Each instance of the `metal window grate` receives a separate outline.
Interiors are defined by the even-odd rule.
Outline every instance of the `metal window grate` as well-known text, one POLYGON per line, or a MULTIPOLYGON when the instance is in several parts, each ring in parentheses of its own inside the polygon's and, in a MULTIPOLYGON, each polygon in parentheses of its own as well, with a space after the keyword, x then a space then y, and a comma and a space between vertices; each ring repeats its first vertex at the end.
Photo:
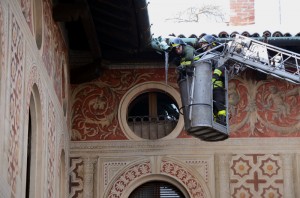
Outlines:
POLYGON ((130 198, 185 198, 182 192, 177 188, 171 184, 170 184, 166 182, 158 181, 152 181, 154 182, 149 182, 142 185, 137 188, 133 191, 129 197, 130 198))
POLYGON ((166 136, 172 132, 176 126, 178 122, 178 120, 176 117, 168 115, 168 116, 163 115, 163 116, 154 117, 144 116, 134 116, 128 117, 127 122, 132 131, 138 136, 145 139, 158 139, 162 138, 166 136))

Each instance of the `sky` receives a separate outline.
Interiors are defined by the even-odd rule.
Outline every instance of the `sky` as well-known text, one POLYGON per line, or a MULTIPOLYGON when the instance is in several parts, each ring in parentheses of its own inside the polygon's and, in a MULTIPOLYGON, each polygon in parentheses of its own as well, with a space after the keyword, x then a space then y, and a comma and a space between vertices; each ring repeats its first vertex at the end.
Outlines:
POLYGON ((257 32, 261 34, 266 30, 273 32, 276 31, 280 31, 284 33, 288 32, 292 34, 297 34, 300 30, 296 21, 300 19, 300 13, 298 10, 300 6, 300 1, 290 0, 255 0, 255 24, 246 26, 228 26, 228 24, 230 13, 229 4, 230 0, 147 0, 149 4, 148 7, 150 22, 152 24, 151 31, 154 36, 161 36, 165 37, 172 33, 176 35, 181 34, 188 35, 194 34, 198 35, 202 33, 216 34, 222 31, 232 32, 235 31, 241 32, 242 31, 248 31, 251 33, 257 32), (165 20, 174 17, 177 13, 190 7, 200 7, 204 5, 217 5, 225 14, 225 21, 221 23, 211 19, 203 17, 201 21, 197 23, 188 22, 182 23, 178 23, 171 20, 165 20))

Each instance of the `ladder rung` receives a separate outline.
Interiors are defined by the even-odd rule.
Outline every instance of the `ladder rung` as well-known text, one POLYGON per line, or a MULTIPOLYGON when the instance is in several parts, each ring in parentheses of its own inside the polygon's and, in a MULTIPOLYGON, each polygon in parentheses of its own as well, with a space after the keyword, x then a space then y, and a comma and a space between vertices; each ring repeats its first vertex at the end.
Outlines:
POLYGON ((300 68, 298 64, 300 61, 300 54, 295 53, 278 47, 274 46, 240 35, 236 35, 235 38, 229 47, 229 56, 226 60, 233 60, 239 63, 241 63, 250 68, 258 70, 258 71, 272 75, 275 77, 286 80, 290 82, 296 83, 300 83, 300 68), (238 46, 244 46, 238 51, 236 50, 238 46), (290 68, 290 71, 286 70, 286 68, 290 68))

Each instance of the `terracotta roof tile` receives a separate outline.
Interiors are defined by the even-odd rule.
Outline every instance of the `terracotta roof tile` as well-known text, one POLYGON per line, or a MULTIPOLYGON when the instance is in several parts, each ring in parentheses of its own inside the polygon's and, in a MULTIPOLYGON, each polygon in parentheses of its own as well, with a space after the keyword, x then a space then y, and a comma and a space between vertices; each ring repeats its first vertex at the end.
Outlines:
MULTIPOLYGON (((249 37, 256 37, 254 38, 261 37, 300 37, 300 32, 293 34, 288 32, 276 31, 272 32, 268 30, 266 30, 260 33, 258 32, 254 32, 252 33, 248 31, 240 31, 242 32, 236 31, 231 31, 233 32, 227 31, 222 31, 218 33, 212 34, 213 35, 218 38, 231 38, 235 36, 236 34, 240 34, 249 37)), ((184 38, 200 38, 207 34, 208 33, 201 33, 200 35, 194 34, 189 35, 181 34, 175 35, 177 34, 171 33, 173 34, 169 34, 169 36, 184 38)))

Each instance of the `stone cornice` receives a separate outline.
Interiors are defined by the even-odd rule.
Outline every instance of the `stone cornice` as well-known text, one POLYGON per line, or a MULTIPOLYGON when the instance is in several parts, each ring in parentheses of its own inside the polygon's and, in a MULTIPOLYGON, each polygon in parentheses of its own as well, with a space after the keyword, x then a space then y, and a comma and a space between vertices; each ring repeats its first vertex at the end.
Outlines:
POLYGON ((125 154, 133 155, 131 153, 145 155, 178 154, 202 154, 225 153, 241 154, 252 153, 295 153, 300 152, 300 138, 234 138, 219 142, 206 142, 193 138, 187 138, 185 139, 162 140, 150 141, 137 141, 125 140, 101 141, 73 142, 70 143, 71 155, 78 155, 93 154, 98 155, 98 154, 110 156, 114 154, 125 154))
MULTIPOLYGON (((145 69, 158 68, 163 68, 165 67, 165 63, 162 61, 145 62, 139 61, 141 62, 122 62, 118 63, 116 62, 108 63, 107 62, 105 66, 110 69, 142 69, 147 68, 145 69)), ((163 61, 163 57, 162 55, 162 59, 163 61)), ((174 66, 170 66, 168 67, 172 67, 174 66)))

